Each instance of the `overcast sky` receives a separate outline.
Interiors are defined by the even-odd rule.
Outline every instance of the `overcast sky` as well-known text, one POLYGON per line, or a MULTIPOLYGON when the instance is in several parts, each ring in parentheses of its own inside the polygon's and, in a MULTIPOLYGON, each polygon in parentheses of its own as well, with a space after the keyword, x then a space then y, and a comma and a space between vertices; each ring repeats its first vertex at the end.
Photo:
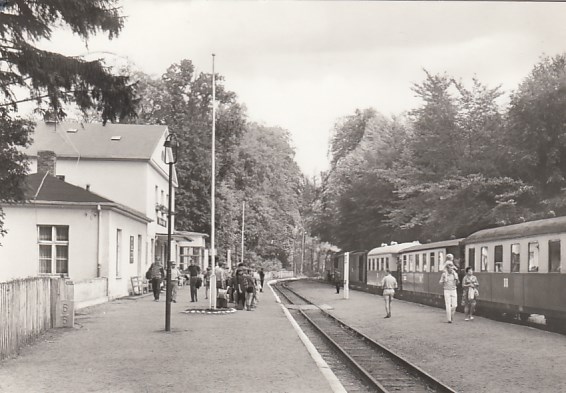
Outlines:
MULTIPOLYGON (((328 168, 327 152, 330 131, 337 118, 350 114, 357 108, 373 107, 387 115, 396 114, 415 107, 418 103, 410 89, 412 84, 424 80, 423 67, 433 73, 445 73, 468 82, 474 75, 492 87, 501 84, 506 93, 514 89, 544 54, 552 56, 566 51, 566 3, 440 2, 237 1, 123 0, 123 12, 128 18, 120 37, 111 41, 102 36, 91 39, 87 47, 91 52, 108 51, 127 59, 139 69, 156 76, 161 75, 169 65, 184 58, 191 59, 199 71, 211 72, 211 53, 216 53, 216 71, 225 76, 227 85, 247 107, 250 120, 283 127, 290 131, 297 154, 296 160, 306 174, 311 175, 328 168)), ((78 56, 87 52, 84 42, 65 33, 56 33, 47 48, 78 56)))

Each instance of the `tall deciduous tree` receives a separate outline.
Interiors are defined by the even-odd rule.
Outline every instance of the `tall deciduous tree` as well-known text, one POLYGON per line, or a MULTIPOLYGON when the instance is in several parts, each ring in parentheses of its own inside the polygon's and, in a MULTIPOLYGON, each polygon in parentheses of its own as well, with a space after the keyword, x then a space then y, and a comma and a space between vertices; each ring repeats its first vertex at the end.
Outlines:
MULTIPOLYGON (((18 104, 28 101, 35 101, 40 109, 60 118, 65 116, 64 104, 74 103, 83 110, 96 109, 104 121, 115 121, 135 113, 134 109, 135 103, 133 89, 127 77, 114 75, 99 61, 88 61, 39 49, 36 44, 43 39, 50 39, 54 27, 67 26, 77 35, 86 40, 92 35, 101 32, 108 34, 109 38, 115 37, 122 29, 124 20, 115 0, 71 0, 63 2, 56 0, 29 1, 21 0, 12 0, 3 4, 0 13, 0 202, 22 199, 21 185, 28 166, 25 157, 17 148, 27 146, 30 142, 31 123, 23 120, 18 115, 18 104)), ((0 219, 0 234, 2 231, 2 223, 0 219)))
MULTIPOLYGON (((535 185, 540 190, 542 199, 559 197, 565 199, 562 190, 566 185, 566 55, 562 54, 551 58, 545 57, 536 65, 528 76, 514 93, 511 100, 508 116, 507 143, 511 148, 510 157, 513 163, 512 172, 524 180, 535 185)), ((562 214, 566 214, 566 209, 561 206, 562 214)))

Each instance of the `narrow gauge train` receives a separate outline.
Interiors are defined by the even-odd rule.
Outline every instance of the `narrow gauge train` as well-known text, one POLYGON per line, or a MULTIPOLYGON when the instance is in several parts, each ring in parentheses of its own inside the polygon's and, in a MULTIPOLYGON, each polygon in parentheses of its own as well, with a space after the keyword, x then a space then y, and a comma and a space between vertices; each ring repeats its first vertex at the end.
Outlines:
MULTIPOLYGON (((356 251, 350 254, 350 283, 352 287, 376 293, 380 292, 379 284, 388 268, 397 279, 400 287, 396 296, 403 299, 442 307, 444 303, 442 287, 438 284, 447 253, 453 254, 462 277, 466 267, 472 266, 480 283, 478 307, 484 312, 513 315, 525 320, 531 314, 545 315, 547 325, 566 328, 566 217, 557 217, 477 231, 466 238, 423 244, 417 242, 385 245, 375 248, 368 252, 356 251)), ((335 256, 333 268, 343 270, 344 252, 335 256)))

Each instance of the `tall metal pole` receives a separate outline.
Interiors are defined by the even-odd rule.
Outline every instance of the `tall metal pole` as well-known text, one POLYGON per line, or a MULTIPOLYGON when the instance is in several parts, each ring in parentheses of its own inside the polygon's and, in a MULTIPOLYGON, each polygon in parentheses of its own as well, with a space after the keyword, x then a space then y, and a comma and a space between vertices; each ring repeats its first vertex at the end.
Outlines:
POLYGON ((168 197, 168 226, 167 249, 167 264, 166 287, 166 315, 165 330, 170 332, 171 328, 171 296, 172 292, 171 281, 171 244, 172 216, 171 212, 172 198, 172 170, 173 164, 172 161, 169 165, 169 169, 168 188, 169 192, 168 197))
MULTIPOLYGON (((215 262, 216 258, 215 239, 215 161, 215 124, 216 110, 215 87, 215 54, 212 54, 212 154, 211 162, 212 166, 211 173, 211 244, 211 271, 212 273, 210 278, 211 286, 211 298, 216 299, 216 289, 215 262)), ((211 301, 211 309, 216 309, 216 301, 211 301)))
POLYGON ((244 263, 244 238, 245 218, 245 201, 243 201, 242 206, 242 220, 241 239, 241 263, 244 263))

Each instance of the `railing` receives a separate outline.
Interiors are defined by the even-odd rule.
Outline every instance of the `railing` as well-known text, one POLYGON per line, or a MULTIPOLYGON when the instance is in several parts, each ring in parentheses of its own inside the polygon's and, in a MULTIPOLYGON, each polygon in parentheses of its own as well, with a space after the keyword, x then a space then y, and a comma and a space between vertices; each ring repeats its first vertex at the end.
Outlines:
POLYGON ((32 341, 43 332, 54 326, 56 315, 56 305, 65 293, 65 284, 63 278, 36 277, 0 283, 0 360, 17 353, 22 346, 32 341))

